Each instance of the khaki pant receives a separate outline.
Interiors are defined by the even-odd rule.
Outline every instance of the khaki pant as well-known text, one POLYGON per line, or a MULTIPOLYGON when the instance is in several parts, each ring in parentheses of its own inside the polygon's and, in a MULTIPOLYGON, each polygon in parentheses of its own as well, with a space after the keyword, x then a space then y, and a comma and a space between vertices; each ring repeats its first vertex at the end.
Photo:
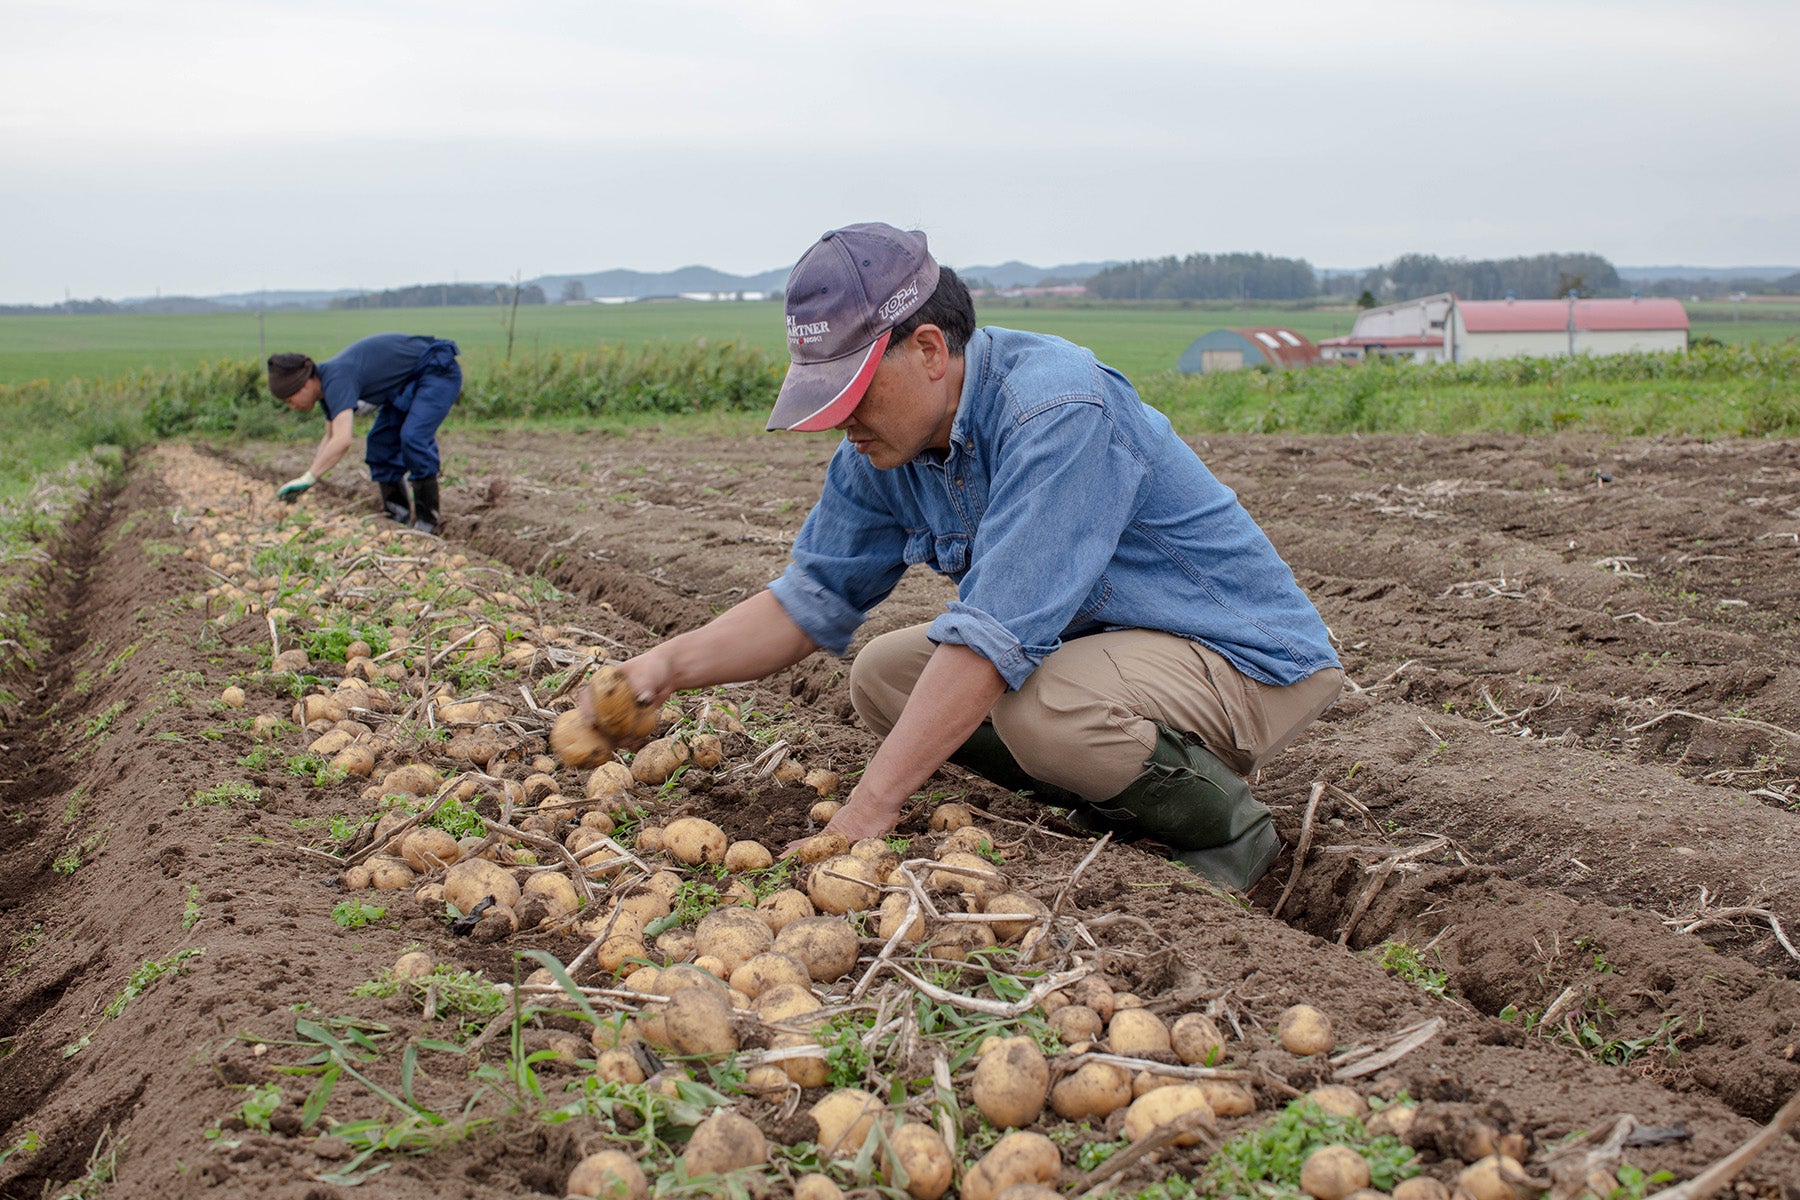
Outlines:
MULTIPOLYGON (((1217 653, 1195 641, 1156 631, 1126 630, 1094 634, 1065 641, 1016 692, 1003 694, 988 719, 1027 774, 1093 801, 1113 798, 1142 773, 1157 739, 1156 723, 1194 735, 1233 771, 1245 776, 1282 750, 1338 697, 1344 675, 1331 667, 1284 688, 1249 680, 1217 653)), ((854 657, 850 679, 851 698, 858 713, 883 738, 891 731, 935 647, 922 624, 877 636, 854 657)))

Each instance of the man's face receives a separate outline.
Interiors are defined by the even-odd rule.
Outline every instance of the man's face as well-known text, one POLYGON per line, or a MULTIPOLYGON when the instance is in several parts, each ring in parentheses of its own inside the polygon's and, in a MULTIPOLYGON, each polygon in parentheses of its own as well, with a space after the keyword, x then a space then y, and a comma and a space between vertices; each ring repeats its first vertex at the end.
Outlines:
POLYGON ((858 406, 835 429, 841 430, 859 454, 864 455, 875 468, 885 470, 906 464, 928 448, 947 449, 949 431, 954 412, 946 393, 927 366, 927 355, 915 334, 883 356, 858 406))
POLYGON ((322 396, 322 382, 315 376, 308 379, 297 392, 282 401, 292 411, 298 413, 310 412, 322 396))

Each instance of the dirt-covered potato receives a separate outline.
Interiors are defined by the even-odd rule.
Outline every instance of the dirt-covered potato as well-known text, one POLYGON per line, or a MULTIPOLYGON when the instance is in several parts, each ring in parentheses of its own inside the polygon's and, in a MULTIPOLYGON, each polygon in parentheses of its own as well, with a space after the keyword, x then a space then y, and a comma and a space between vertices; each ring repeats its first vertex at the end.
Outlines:
POLYGON ((928 828, 933 832, 950 832, 970 825, 973 820, 973 814, 967 806, 954 803, 948 803, 939 806, 932 812, 928 820, 928 828))
POLYGON ((954 870, 934 870, 930 873, 928 884, 934 891, 960 892, 972 896, 978 905, 984 905, 986 901, 1005 890, 1005 879, 991 862, 977 855, 962 851, 952 851, 939 857, 939 863, 954 870))
POLYGON ((1023 915, 1017 920, 990 920, 988 924, 1000 942, 1009 944, 1017 940, 1038 923, 1037 919, 1049 914, 1049 908, 1041 901, 1025 892, 1005 891, 992 896, 983 907, 984 913, 995 916, 1023 915))
POLYGON ((770 951, 758 954, 743 963, 730 973, 729 984, 753 1000, 769 989, 782 984, 793 984, 803 987, 810 985, 810 975, 805 965, 790 955, 770 951))
POLYGON ((1216 1024, 1204 1014, 1189 1013, 1177 1018, 1171 1029, 1171 1048, 1184 1064, 1214 1066, 1224 1060, 1224 1040, 1216 1024))
POLYGON ((882 838, 869 837, 860 839, 851 845, 849 852, 868 863, 874 869, 877 879, 885 879, 900 863, 900 855, 882 838))
POLYGON ((600 970, 615 974, 623 968, 638 964, 647 957, 648 951, 640 932, 635 930, 631 932, 616 932, 600 944, 594 955, 594 962, 600 970))
POLYGON ((1311 1056, 1329 1052, 1334 1045, 1331 1019, 1323 1012, 1311 1005, 1297 1004, 1283 1011, 1278 1022, 1278 1038, 1282 1047, 1296 1056, 1311 1056))
POLYGON ((1142 1009, 1117 1009, 1107 1027, 1107 1039, 1113 1054, 1138 1058, 1153 1058, 1171 1053, 1171 1039, 1169 1031, 1158 1016, 1142 1009))
POLYGON ((369 873, 369 887, 378 890, 396 890, 412 886, 416 877, 412 868, 400 860, 383 856, 373 856, 367 862, 369 873))
POLYGON ((1103 1119, 1131 1102, 1131 1077, 1124 1069, 1107 1063, 1088 1062, 1055 1084, 1051 1092, 1051 1107, 1061 1116, 1069 1120, 1103 1119))
MULTIPOLYGON (((1201 1089, 1195 1086, 1179 1085, 1155 1088, 1134 1100, 1127 1110, 1124 1125, 1126 1139, 1135 1142, 1146 1136, 1158 1127, 1180 1118, 1205 1121, 1203 1128, 1211 1129, 1212 1111, 1201 1089), (1189 1117, 1194 1113, 1201 1113, 1201 1117, 1189 1117)), ((1196 1129, 1177 1136, 1171 1144, 1178 1146, 1191 1146, 1200 1142, 1200 1132, 1196 1129)))
POLYGON ((814 916, 790 922, 776 935, 773 947, 777 952, 789 954, 805 964, 813 981, 823 983, 833 982, 854 970, 859 950, 858 938, 848 922, 837 916, 814 916))
POLYGON ((837 855, 848 853, 850 845, 849 841, 844 835, 833 832, 824 832, 802 841, 794 849, 795 855, 802 864, 815 864, 837 855))
POLYGON ((437 775, 429 766, 419 763, 410 763, 395 768, 384 775, 380 785, 384 794, 423 796, 432 794, 437 788, 437 775))
MULTIPOLYGON (((829 1065, 822 1052, 784 1058, 777 1064, 793 1084, 803 1088, 815 1088, 824 1086, 829 1078, 829 1065)), ((816 1044, 810 1034, 782 1033, 771 1038, 771 1049, 780 1050, 816 1044)))
POLYGON ((1041 1114, 1049 1089, 1049 1068, 1046 1059, 1031 1038, 1021 1036, 1003 1039, 985 1051, 975 1071, 971 1092, 974 1104, 991 1124, 1000 1129, 1016 1128, 1033 1124, 1041 1114))
POLYGON ((1028 1183, 1054 1187, 1060 1180, 1062 1169, 1061 1157, 1056 1145, 1043 1135, 1025 1131, 1016 1131, 1005 1136, 965 1174, 960 1194, 963 1200, 996 1200, 1000 1192, 1015 1184, 1028 1183))
POLYGON ((803 785, 813 789, 822 798, 831 796, 837 791, 841 781, 839 773, 821 768, 816 768, 806 772, 801 779, 803 785))
POLYGON ((402 836, 400 848, 401 856, 415 872, 428 873, 456 863, 462 854, 454 836, 443 830, 430 826, 417 826, 402 836))
POLYGON ((616 1047, 600 1051, 596 1058, 595 1074, 603 1081, 627 1084, 639 1084, 645 1081, 645 1073, 636 1055, 628 1049, 616 1047))
POLYGON ((694 766, 703 770, 711 770, 719 766, 724 760, 723 740, 716 734, 707 733, 697 735, 691 738, 689 745, 691 760, 694 766))
POLYGON ((549 739, 553 754, 568 767, 583 769, 598 766, 611 758, 615 747, 615 741, 599 730, 577 710, 570 710, 560 715, 553 724, 549 739))
POLYGON ((649 1192, 647 1179, 632 1157, 620 1151, 610 1150, 589 1155, 581 1160, 571 1173, 565 1186, 567 1195, 600 1198, 604 1200, 647 1200, 649 1192))
POLYGON ((754 1122, 729 1110, 718 1110, 699 1124, 691 1135, 685 1151, 686 1169, 689 1175, 720 1174, 766 1162, 768 1151, 764 1135, 754 1122))
POLYGON ((595 727, 615 740, 623 742, 647 737, 656 729, 660 710, 654 705, 641 704, 624 673, 616 665, 607 665, 594 672, 586 684, 595 727))
MULTIPOLYGON (((1344 1200, 1357 1190, 1368 1187, 1371 1177, 1370 1168, 1362 1155, 1349 1146, 1334 1144, 1321 1147, 1309 1154, 1301 1166, 1300 1189, 1317 1200, 1344 1200)), ((1509 1194, 1506 1200, 1515 1200, 1509 1194)))
POLYGON ((898 1125, 889 1133, 883 1159, 884 1171, 891 1185, 903 1174, 906 1180, 905 1191, 916 1200, 938 1200, 948 1190, 953 1178, 954 1160, 941 1135, 925 1124, 907 1122, 898 1125))
POLYGON ((377 762, 375 754, 369 747, 361 745, 350 745, 339 751, 330 761, 330 768, 347 776, 367 777, 372 774, 377 762))
POLYGON ((1200 1080, 1198 1085, 1205 1094, 1216 1116, 1222 1118, 1245 1116, 1256 1111, 1256 1102, 1251 1092, 1240 1084, 1230 1080, 1200 1080))
POLYGON ((546 902, 550 917, 562 917, 576 912, 581 904, 579 893, 569 878, 555 871, 538 871, 529 877, 521 890, 523 896, 542 896, 546 902))
POLYGON ((1369 1105, 1362 1095, 1353 1089, 1340 1085, 1327 1085, 1313 1089, 1307 1097, 1329 1114, 1344 1117, 1365 1118, 1369 1112, 1369 1105))
POLYGON ((885 941, 891 939, 899 932, 902 944, 916 944, 926 936, 927 924, 922 909, 908 924, 906 919, 911 907, 911 899, 908 894, 896 892, 885 896, 880 907, 877 925, 877 935, 885 941), (905 933, 900 933, 904 925, 905 933))
POLYGON ((1420 1175, 1399 1182, 1392 1189, 1392 1200, 1450 1200, 1451 1195, 1449 1189, 1440 1181, 1428 1175, 1420 1175))
POLYGON ((803 983, 780 983, 767 988, 753 999, 753 1006, 759 1017, 767 1023, 778 1023, 814 1011, 822 1007, 821 1003, 803 983))
POLYGON ((1090 1041, 1098 1038, 1104 1026, 1097 1013, 1084 1005, 1066 1004, 1052 1011, 1049 1017, 1049 1023, 1066 1044, 1090 1041))
POLYGON ((395 979, 407 979, 422 978, 431 974, 435 968, 435 964, 428 954, 418 951, 411 951, 398 956, 392 971, 395 979))
POLYGON ((445 899, 460 912, 467 913, 484 898, 492 896, 497 903, 512 907, 518 904, 521 894, 519 886, 510 873, 498 864, 485 859, 478 858, 461 860, 449 868, 444 879, 445 899))
POLYGON ((1068 989, 1071 1001, 1094 1011, 1103 1024, 1110 1020, 1115 1010, 1114 990, 1104 980, 1091 975, 1078 981, 1068 989))
POLYGON ((705 987, 686 987, 672 995, 662 1010, 669 1044, 678 1052, 714 1060, 736 1051, 740 1045, 733 1023, 730 1003, 723 991, 705 987))
POLYGON ((745 840, 731 843, 724 856, 723 863, 727 870, 733 873, 761 870, 773 865, 774 857, 770 850, 759 842, 751 840, 745 840))
POLYGON ((750 909, 723 907, 715 909, 701 920, 695 930, 695 948, 698 955, 713 956, 721 960, 726 977, 754 957, 770 949, 775 939, 767 924, 750 909))
POLYGON ((803 892, 791 887, 774 892, 757 903, 755 912, 770 928, 773 933, 778 935, 791 922, 816 915, 816 910, 803 892))
POLYGON ((584 781, 584 796, 591 800, 604 800, 618 798, 628 793, 634 781, 629 767, 615 759, 608 758, 597 765, 584 781))
MULTIPOLYGON (((631 768, 633 779, 650 786, 661 786, 689 761, 690 751, 687 745, 678 738, 670 737, 648 742, 633 756, 631 768)), ((722 858, 723 846, 720 851, 722 858)))
POLYGON ((843 1200, 843 1192, 834 1181, 821 1174, 807 1174, 796 1181, 794 1191, 794 1200, 843 1200))
POLYGON ((669 854, 683 865, 722 864, 730 840, 716 824, 699 817, 683 817, 671 822, 664 830, 664 843, 669 854))
POLYGON ((1186 1084, 1186 1080, 1148 1070, 1140 1070, 1133 1076, 1132 1093, 1134 1100, 1140 1098, 1151 1091, 1161 1088, 1186 1084))
POLYGON ((1373 1113, 1365 1122, 1366 1130, 1373 1136, 1393 1135, 1403 1139, 1414 1123, 1418 1110, 1416 1105, 1392 1103, 1373 1113))
POLYGON ((809 819, 820 824, 828 823, 843 807, 841 802, 833 800, 821 800, 810 807, 809 812, 809 819))
POLYGON ((1536 1189, 1529 1186, 1522 1167, 1518 1160, 1506 1154, 1493 1154, 1479 1160, 1461 1171, 1457 1178, 1457 1195, 1466 1192, 1475 1200, 1522 1200, 1536 1194, 1536 1189))
POLYGON ((976 953, 994 948, 998 942, 989 926, 978 922, 959 922, 941 927, 931 935, 928 948, 931 956, 946 961, 965 962, 976 953))
POLYGON ((807 894, 816 909, 823 913, 839 914, 867 909, 876 903, 879 897, 879 877, 871 863, 852 854, 840 854, 815 865, 808 877, 807 894))
POLYGON ((987 831, 972 825, 953 830, 939 846, 939 857, 951 852, 963 852, 982 857, 993 852, 993 839, 987 831))
POLYGON ((862 1147, 877 1119, 886 1111, 880 1100, 869 1092, 853 1088, 841 1088, 829 1094, 813 1105, 809 1111, 819 1129, 817 1144, 821 1154, 832 1157, 849 1157, 862 1147))

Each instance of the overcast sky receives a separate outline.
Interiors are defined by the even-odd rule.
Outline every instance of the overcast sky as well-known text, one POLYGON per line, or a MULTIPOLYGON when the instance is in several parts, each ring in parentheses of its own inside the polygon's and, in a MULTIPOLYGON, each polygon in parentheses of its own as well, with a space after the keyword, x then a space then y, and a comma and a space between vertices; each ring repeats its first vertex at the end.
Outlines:
POLYGON ((963 266, 1017 259, 1036 264, 1246 250, 1305 257, 1318 267, 1368 266, 1409 250, 1474 258, 1582 249, 1624 264, 1800 264, 1800 5, 1791 0, 1439 0, 1433 2, 922 0, 900 5, 730 0, 0 0, 0 302, 400 284, 697 264, 744 274, 789 265, 826 228, 868 218, 926 230, 941 260, 963 266))

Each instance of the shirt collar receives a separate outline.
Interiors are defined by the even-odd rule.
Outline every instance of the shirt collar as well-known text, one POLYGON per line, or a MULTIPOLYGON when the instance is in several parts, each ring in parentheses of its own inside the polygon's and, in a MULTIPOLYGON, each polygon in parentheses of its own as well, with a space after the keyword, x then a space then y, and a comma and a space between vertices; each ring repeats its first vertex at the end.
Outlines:
POLYGON ((986 360, 991 341, 991 334, 983 327, 974 332, 965 348, 964 357, 964 372, 957 412, 949 435, 953 450, 959 448, 966 453, 974 450, 974 442, 972 433, 976 419, 973 411, 980 393, 979 381, 985 371, 986 360))

